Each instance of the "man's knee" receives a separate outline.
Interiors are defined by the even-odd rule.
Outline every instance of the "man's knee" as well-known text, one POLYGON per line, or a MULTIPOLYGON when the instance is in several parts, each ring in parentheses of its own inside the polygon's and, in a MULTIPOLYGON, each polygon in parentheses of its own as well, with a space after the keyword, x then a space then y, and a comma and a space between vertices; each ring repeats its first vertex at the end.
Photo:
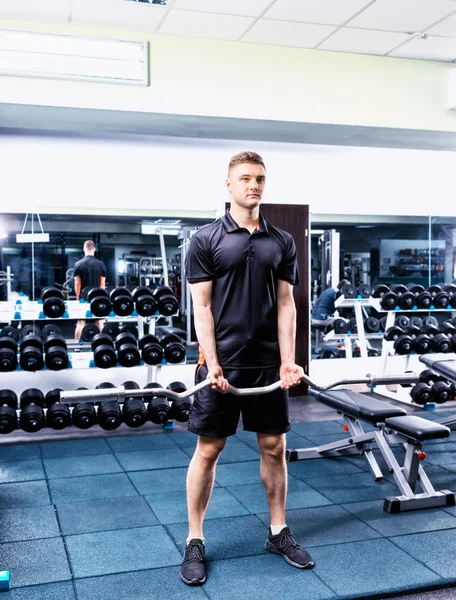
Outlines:
POLYGON ((274 435, 262 434, 257 434, 259 447, 261 454, 265 457, 269 457, 277 459, 282 459, 285 454, 286 446, 286 438, 285 434, 274 435))
POLYGON ((215 438, 204 436, 199 436, 196 451, 199 457, 209 463, 214 462, 218 460, 220 454, 224 447, 226 442, 226 438, 215 438))

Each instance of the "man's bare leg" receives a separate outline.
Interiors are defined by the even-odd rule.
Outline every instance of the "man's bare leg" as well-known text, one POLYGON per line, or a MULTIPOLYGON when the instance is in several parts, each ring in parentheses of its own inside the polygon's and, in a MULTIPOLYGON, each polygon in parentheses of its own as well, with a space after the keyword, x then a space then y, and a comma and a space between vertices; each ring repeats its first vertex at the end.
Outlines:
POLYGON ((287 490, 287 466, 285 456, 286 445, 285 434, 273 435, 257 433, 258 444, 261 454, 260 471, 261 477, 266 493, 272 526, 285 524, 285 513, 287 490))

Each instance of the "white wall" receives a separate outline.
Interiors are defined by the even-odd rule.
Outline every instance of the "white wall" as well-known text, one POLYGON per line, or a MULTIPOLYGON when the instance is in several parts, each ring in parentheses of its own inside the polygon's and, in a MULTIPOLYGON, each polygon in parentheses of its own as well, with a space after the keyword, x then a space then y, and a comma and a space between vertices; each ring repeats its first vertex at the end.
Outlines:
POLYGON ((196 216, 220 214, 227 198, 224 183, 227 164, 231 155, 240 149, 252 149, 262 154, 266 162, 268 179, 265 202, 295 204, 309 204, 313 213, 326 214, 421 215, 456 216, 455 187, 456 153, 446 152, 247 142, 167 138, 139 137, 128 141, 15 136, 0 136, 0 212, 61 212, 131 214, 154 214, 166 211, 196 216))

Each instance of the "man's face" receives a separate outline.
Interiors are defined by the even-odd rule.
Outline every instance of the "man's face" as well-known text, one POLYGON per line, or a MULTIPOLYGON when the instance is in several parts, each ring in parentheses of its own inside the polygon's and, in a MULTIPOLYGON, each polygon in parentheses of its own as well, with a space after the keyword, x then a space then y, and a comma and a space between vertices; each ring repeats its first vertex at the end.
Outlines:
POLYGON ((266 175, 265 170, 262 165, 251 163, 245 163, 234 166, 229 172, 226 184, 231 196, 231 202, 243 208, 253 209, 260 205, 265 185, 265 179, 266 175))

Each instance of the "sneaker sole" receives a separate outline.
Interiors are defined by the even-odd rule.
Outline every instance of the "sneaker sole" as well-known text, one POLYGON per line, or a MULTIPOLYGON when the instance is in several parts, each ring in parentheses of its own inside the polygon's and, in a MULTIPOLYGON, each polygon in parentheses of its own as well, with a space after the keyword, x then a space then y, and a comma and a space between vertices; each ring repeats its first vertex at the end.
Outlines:
POLYGON ((202 579, 195 578, 191 580, 187 580, 181 573, 180 576, 183 582, 188 585, 191 586, 195 586, 202 585, 206 582, 207 576, 206 576, 202 579))
POLYGON ((304 570, 305 569, 310 569, 314 567, 315 563, 313 560, 310 561, 304 565, 295 562, 288 558, 284 553, 279 550, 272 544, 268 541, 265 542, 265 548, 268 552, 279 555, 283 557, 287 563, 294 567, 304 570))

